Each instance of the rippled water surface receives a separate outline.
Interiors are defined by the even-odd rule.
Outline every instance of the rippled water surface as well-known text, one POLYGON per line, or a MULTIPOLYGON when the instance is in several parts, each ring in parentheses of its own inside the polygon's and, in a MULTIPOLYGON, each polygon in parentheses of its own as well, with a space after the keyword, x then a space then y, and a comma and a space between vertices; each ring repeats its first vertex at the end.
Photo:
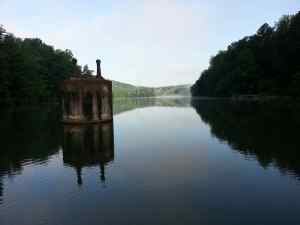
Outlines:
POLYGON ((238 102, 210 100, 197 100, 183 99, 135 99, 119 100, 114 103, 114 122, 101 125, 85 126, 64 126, 59 121, 59 113, 56 107, 23 108, 6 110, 0 113, 1 130, 0 167, 0 225, 67 225, 100 224, 107 225, 170 224, 213 225, 218 224, 239 225, 300 224, 300 140, 299 136, 300 120, 299 116, 300 108, 298 103, 290 102, 238 102))

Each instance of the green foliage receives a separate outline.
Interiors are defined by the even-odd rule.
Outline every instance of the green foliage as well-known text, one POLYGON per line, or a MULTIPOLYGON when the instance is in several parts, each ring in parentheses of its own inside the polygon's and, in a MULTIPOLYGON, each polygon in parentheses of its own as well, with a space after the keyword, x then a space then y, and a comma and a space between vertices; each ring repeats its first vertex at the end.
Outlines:
POLYGON ((191 88, 192 96, 206 96, 229 97, 237 95, 266 95, 289 96, 300 96, 300 83, 299 79, 300 67, 299 59, 300 53, 300 12, 293 16, 283 16, 275 26, 271 27, 265 23, 258 30, 256 34, 233 43, 228 47, 226 51, 221 51, 211 59, 209 68, 202 72, 201 76, 191 88))
POLYGON ((45 44, 39 39, 22 39, 14 37, 12 34, 7 33, 3 27, 0 27, 0 103, 15 104, 46 102, 57 98, 59 83, 73 74, 78 73, 80 69, 75 58, 70 50, 56 50, 51 46, 45 44))
POLYGON ((160 87, 154 88, 155 94, 157 96, 190 96, 190 85, 178 85, 174 86, 170 86, 160 87))
POLYGON ((190 96, 190 85, 183 85, 171 86, 152 88, 154 87, 148 87, 136 86, 128 84, 115 81, 113 81, 113 96, 116 97, 145 97, 166 96, 190 96))
POLYGON ((113 81, 113 88, 112 86, 113 92, 113 96, 116 97, 151 97, 155 96, 153 88, 136 86, 128 84, 115 81, 113 81))

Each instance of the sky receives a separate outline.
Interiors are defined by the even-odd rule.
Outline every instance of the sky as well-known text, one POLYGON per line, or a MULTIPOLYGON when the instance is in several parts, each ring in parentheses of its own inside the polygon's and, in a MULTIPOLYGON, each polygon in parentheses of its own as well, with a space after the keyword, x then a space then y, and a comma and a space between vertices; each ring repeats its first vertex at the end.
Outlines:
POLYGON ((284 14, 294 14, 300 10, 300 0, 147 0, 25 0, 0 0, 0 22, 8 32, 14 33, 17 37, 28 38, 40 38, 46 43, 60 49, 70 49, 78 60, 79 65, 88 64, 91 69, 96 70, 95 59, 100 58, 102 62, 102 72, 105 78, 142 86, 161 86, 183 84, 192 84, 198 79, 202 71, 208 67, 210 58, 221 50, 225 49, 231 42, 236 41, 248 35, 254 34, 261 25, 266 22, 272 25, 284 14))

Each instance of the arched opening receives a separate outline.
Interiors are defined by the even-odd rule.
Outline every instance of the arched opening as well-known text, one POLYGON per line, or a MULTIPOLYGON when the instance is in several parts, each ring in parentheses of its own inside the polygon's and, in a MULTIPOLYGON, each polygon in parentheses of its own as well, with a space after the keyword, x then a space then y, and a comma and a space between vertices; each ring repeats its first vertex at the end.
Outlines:
POLYGON ((63 95, 63 100, 64 98, 63 105, 64 103, 64 108, 66 115, 70 115, 71 111, 70 106, 71 97, 71 93, 69 92, 65 92, 63 95))
POLYGON ((89 92, 85 94, 83 98, 83 111, 84 117, 88 120, 92 120, 93 116, 93 95, 89 92))
POLYGON ((98 114, 98 118, 102 119, 100 118, 102 118, 101 113, 102 115, 102 101, 101 94, 99 91, 96 93, 97 97, 97 102, 98 114))

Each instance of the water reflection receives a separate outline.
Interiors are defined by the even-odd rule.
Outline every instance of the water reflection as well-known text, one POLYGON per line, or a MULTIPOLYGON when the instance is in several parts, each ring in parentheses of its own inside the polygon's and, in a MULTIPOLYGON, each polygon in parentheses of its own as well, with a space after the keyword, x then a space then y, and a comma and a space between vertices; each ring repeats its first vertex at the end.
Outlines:
POLYGON ((48 159, 52 155, 59 151, 60 139, 60 130, 59 115, 55 108, 51 107, 42 108, 37 108, 25 109, 11 110, 0 113, 0 122, 1 126, 0 133, 1 140, 0 163, 0 173, 14 174, 21 171, 24 163, 28 162, 35 163, 42 163, 48 159))
POLYGON ((162 98, 118 98, 114 99, 113 103, 113 107, 114 115, 120 114, 120 113, 136 109, 137 108, 143 108, 156 106, 171 107, 189 107, 190 105, 190 99, 189 97, 185 97, 171 98, 173 97, 167 98, 162 98))
POLYGON ((80 126, 72 125, 65 125, 63 128, 63 160, 64 164, 73 167, 76 171, 77 177, 77 181, 78 185, 82 185, 83 181, 82 176, 82 168, 87 167, 95 166, 99 166, 100 174, 100 180, 105 183, 105 166, 114 160, 114 146, 113 127, 113 123, 103 123, 105 124, 85 125, 80 126))
POLYGON ((300 179, 300 141, 299 137, 300 117, 300 102, 280 101, 257 102, 251 101, 201 100, 193 100, 192 105, 205 123, 209 124, 212 134, 220 140, 227 142, 232 148, 246 156, 246 158, 255 158, 264 169, 270 166, 276 166, 283 174, 291 174, 300 179))
MULTIPOLYGON (((38 164, 46 164, 53 155, 57 155, 61 146, 63 146, 63 159, 65 164, 75 168, 78 175, 78 184, 82 183, 81 170, 84 166, 99 165, 100 169, 100 179, 105 181, 105 165, 113 160, 114 156, 113 135, 113 124, 106 124, 102 126, 77 127, 63 126, 60 122, 60 107, 53 105, 48 106, 13 108, 0 110, 0 122, 1 126, 0 133, 1 140, 0 163, 0 205, 2 202, 2 197, 5 191, 5 184, 3 183, 7 176, 12 177, 18 174, 22 174, 23 169, 25 165, 38 164)), ((125 98, 123 99, 115 99, 113 107, 115 115, 138 108, 154 106, 189 106, 189 99, 185 98, 174 99, 152 98, 125 98)))
POLYGON ((4 186, 3 182, 5 176, 13 177, 16 174, 20 174, 23 170, 24 165, 29 164, 42 164, 47 162, 51 155, 58 154, 60 142, 59 114, 55 107, 49 106, 50 107, 36 108, 25 108, 11 109, 3 111, 0 111, 0 122, 1 126, 0 133, 1 140, 0 163, 0 204, 1 204, 4 191, 4 186))
POLYGON ((3 184, 2 177, 0 177, 0 204, 2 204, 3 190, 3 184))
POLYGON ((0 210, 0 225, 17 224, 70 224, 74 225, 89 224, 228 224, 299 224, 299 215, 300 204, 295 197, 300 194, 299 183, 295 178, 300 176, 299 143, 297 129, 300 125, 298 116, 300 109, 295 103, 280 102, 266 103, 218 101, 202 101, 192 102, 195 109, 188 107, 191 99, 124 99, 116 103, 115 110, 114 124, 80 126, 63 126, 56 115, 56 109, 27 110, 0 115, 1 128, 0 175, 0 196, 3 200, 0 210), (277 169, 295 176, 281 176, 277 169), (108 188, 100 188, 109 183, 108 188), (241 155, 250 159, 245 161, 241 155), (267 171, 261 168, 270 167, 267 171))

